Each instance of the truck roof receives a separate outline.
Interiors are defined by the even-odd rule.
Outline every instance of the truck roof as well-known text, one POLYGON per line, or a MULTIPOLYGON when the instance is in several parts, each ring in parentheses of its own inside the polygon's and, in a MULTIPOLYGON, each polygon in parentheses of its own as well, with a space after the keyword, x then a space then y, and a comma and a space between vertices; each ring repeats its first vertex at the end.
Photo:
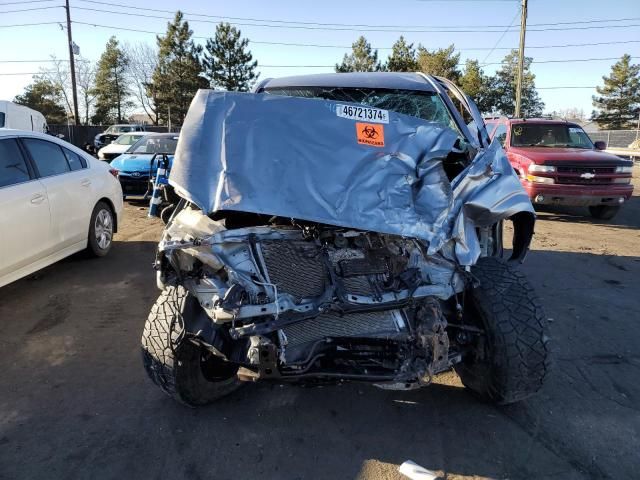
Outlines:
POLYGON ((567 125, 580 126, 574 122, 562 119, 536 118, 510 118, 503 116, 494 116, 492 117, 484 117, 485 122, 505 121, 512 124, 528 123, 537 124, 562 124, 567 125))
POLYGON ((510 123, 528 123, 549 124, 574 124, 566 120, 560 119, 533 118, 511 118, 513 119, 508 119, 510 123))
POLYGON ((258 87, 257 91, 268 89, 291 87, 326 87, 349 88, 368 88, 391 89, 435 92, 434 88, 425 77, 418 73, 386 72, 353 72, 351 73, 334 73, 291 76, 264 80, 258 87))

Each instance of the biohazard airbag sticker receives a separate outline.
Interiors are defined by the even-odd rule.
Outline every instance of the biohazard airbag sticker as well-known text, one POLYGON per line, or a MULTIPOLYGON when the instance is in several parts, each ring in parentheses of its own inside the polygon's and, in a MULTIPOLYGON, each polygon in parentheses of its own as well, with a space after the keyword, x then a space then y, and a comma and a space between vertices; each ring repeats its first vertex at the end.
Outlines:
POLYGON ((356 127, 357 143, 377 147, 385 147, 384 138, 384 128, 382 124, 361 123, 357 122, 356 127))

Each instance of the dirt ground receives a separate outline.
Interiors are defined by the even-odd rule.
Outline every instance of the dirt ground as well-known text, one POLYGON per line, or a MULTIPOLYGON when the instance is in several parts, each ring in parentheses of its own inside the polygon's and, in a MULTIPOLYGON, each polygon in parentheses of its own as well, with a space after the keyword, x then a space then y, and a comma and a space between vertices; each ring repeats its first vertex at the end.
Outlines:
POLYGON ((213 406, 189 410, 166 397, 145 377, 138 343, 145 318, 158 293, 151 265, 161 225, 147 218, 142 205, 130 205, 110 256, 92 261, 77 255, 0 290, 0 425, 0 479, 136 479, 141 478, 246 479, 398 479, 397 466, 408 458, 450 479, 631 479, 640 476, 640 180, 636 169, 636 196, 612 222, 597 222, 584 215, 584 209, 557 209, 540 212, 533 249, 523 267, 545 303, 554 342, 554 370, 541 394, 521 404, 500 408, 478 402, 462 387, 454 373, 445 375, 429 388, 408 393, 384 391, 365 385, 307 388, 266 384, 250 385, 213 406))

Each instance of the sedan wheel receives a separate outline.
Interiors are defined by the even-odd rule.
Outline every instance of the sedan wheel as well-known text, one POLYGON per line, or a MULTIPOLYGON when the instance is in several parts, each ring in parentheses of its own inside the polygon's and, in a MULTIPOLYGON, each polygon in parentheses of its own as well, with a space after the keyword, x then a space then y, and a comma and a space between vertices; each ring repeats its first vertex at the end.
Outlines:
POLYGON ((105 256, 109 251, 112 245, 112 241, 114 230, 114 218, 110 207, 105 202, 98 202, 93 211, 91 218, 88 241, 88 245, 87 249, 92 255, 100 257, 105 256))
POLYGON ((101 209, 96 216, 94 228, 95 236, 99 247, 104 250, 110 246, 113 232, 113 223, 111 213, 108 209, 101 209))

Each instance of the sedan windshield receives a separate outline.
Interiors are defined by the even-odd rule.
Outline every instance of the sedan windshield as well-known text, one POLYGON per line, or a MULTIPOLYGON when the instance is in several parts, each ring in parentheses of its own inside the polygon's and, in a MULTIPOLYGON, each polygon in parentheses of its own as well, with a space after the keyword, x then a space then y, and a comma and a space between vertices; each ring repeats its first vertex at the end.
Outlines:
POLYGON ((132 145, 138 141, 142 136, 141 135, 129 134, 125 134, 120 136, 114 141, 115 144, 122 145, 132 145))
POLYGON ((121 125, 117 126, 113 125, 115 126, 111 126, 104 132, 107 133, 112 133, 110 134, 117 133, 122 133, 134 131, 134 127, 133 126, 121 125))
POLYGON ((129 148, 126 153, 133 154, 157 154, 155 153, 175 154, 178 138, 178 136, 166 136, 145 136, 129 148))
POLYGON ((512 125, 511 134, 511 146, 517 147, 527 146, 540 147, 571 148, 594 149, 593 144, 583 129, 577 126, 565 124, 523 123, 512 125))
POLYGON ((266 93, 278 95, 312 98, 320 98, 328 100, 356 103, 409 115, 440 124, 458 131, 457 127, 445 104, 439 96, 432 92, 425 92, 402 90, 363 88, 313 87, 288 87, 267 89, 266 93))

